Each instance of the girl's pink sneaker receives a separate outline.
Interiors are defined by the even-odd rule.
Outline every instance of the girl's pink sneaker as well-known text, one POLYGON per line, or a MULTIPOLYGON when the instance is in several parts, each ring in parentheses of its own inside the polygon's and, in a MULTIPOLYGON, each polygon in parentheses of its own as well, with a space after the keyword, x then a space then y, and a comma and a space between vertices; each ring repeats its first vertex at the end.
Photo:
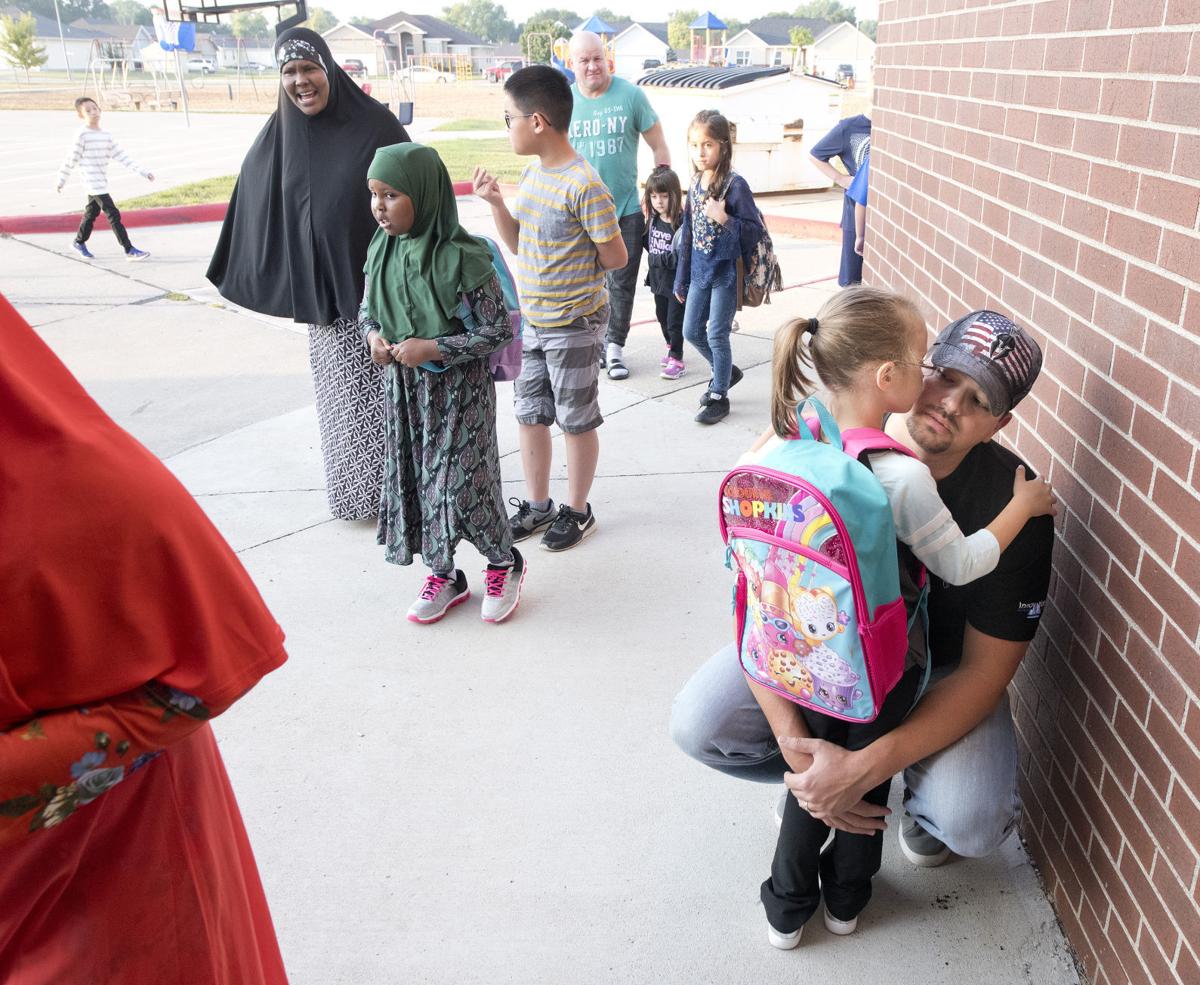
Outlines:
POLYGON ((670 351, 669 346, 660 360, 660 368, 665 369, 670 358, 670 351))
POLYGON ((668 356, 667 360, 660 374, 661 378, 674 381, 679 379, 685 375, 686 369, 684 362, 668 356))

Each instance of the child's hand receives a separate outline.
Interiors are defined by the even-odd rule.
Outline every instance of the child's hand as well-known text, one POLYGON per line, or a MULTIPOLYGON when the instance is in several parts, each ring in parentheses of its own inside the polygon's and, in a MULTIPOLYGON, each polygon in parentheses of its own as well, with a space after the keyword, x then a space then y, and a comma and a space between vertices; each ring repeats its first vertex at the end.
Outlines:
POLYGON ((398 362, 407 367, 416 367, 426 362, 441 360, 441 353, 435 341, 415 338, 409 338, 391 347, 391 356, 398 362))
POLYGON ((708 219, 721 225, 725 225, 728 218, 724 200, 711 197, 707 199, 705 206, 705 213, 708 219))
POLYGON ((368 340, 371 360, 378 365, 386 365, 393 362, 391 351, 389 345, 380 335, 377 331, 372 331, 368 333, 368 340))
POLYGON ((498 180, 483 168, 477 166, 473 173, 473 192, 490 205, 496 205, 504 203, 498 180))
POLYGON ((147 180, 151 181, 151 182, 155 181, 155 177, 153 173, 147 173, 146 176, 147 180))
POLYGON ((854 248, 855 253, 861 256, 863 255, 865 243, 865 235, 860 235, 856 237, 854 248))
POLYGON ((843 189, 848 189, 853 182, 853 177, 849 175, 845 175, 839 173, 835 179, 835 183, 843 189))
POLYGON ((1049 479, 1027 479, 1024 467, 1019 465, 1014 478, 1013 491, 1013 500, 1021 505, 1029 518, 1044 515, 1058 515, 1057 499, 1049 479))

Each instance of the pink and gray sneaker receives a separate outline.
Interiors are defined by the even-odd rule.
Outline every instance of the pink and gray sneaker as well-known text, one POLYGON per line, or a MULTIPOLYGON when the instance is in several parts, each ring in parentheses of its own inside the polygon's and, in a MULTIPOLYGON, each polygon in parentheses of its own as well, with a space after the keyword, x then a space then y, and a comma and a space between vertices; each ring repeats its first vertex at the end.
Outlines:
POLYGON ((671 359, 669 346, 664 353, 660 360, 660 368, 665 369, 669 360, 671 359))
POLYGON ((507 568, 500 568, 489 565, 485 572, 485 595, 482 607, 482 618, 484 622, 497 623, 505 621, 517 608, 526 571, 525 560, 515 546, 512 550, 514 560, 512 566, 507 568))
POLYGON ((465 575, 461 570, 456 569, 453 576, 449 578, 431 573, 426 579, 417 599, 408 610, 407 617, 409 621, 421 624, 428 624, 436 622, 443 618, 449 609, 466 601, 471 595, 465 575))
POLYGON ((669 357, 664 365, 660 374, 661 378, 674 381, 679 379, 685 375, 686 369, 684 362, 673 357, 669 357))

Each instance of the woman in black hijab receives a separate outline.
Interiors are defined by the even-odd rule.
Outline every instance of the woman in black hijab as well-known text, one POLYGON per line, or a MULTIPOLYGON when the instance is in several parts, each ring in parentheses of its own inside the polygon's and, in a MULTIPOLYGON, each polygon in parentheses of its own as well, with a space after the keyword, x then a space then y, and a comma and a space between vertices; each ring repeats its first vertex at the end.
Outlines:
POLYGON ((396 117, 382 104, 363 92, 336 63, 325 41, 312 30, 297 28, 284 32, 275 43, 282 79, 278 106, 246 155, 207 275, 225 299, 252 310, 308 324, 311 362, 330 510, 336 518, 351 520, 376 516, 382 480, 383 442, 383 389, 381 368, 373 364, 356 326, 367 247, 377 225, 371 214, 365 175, 377 149, 410 139, 396 117))

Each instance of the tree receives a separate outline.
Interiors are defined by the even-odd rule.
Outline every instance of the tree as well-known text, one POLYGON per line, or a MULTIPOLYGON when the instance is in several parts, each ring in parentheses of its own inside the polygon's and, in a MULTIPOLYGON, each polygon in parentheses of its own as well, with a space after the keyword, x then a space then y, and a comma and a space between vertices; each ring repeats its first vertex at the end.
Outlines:
POLYGON ((490 42, 499 43, 513 40, 516 36, 516 28, 512 21, 508 18, 504 7, 489 0, 463 0, 443 9, 443 15, 445 20, 490 42))
POLYGON ((136 0, 114 0, 109 6, 115 23, 130 25, 141 25, 150 26, 153 22, 153 18, 149 9, 136 0))
POLYGON ((36 44, 36 22, 32 14, 27 13, 16 19, 6 16, 0 16, 0 54, 14 66, 24 69, 28 82, 30 69, 45 64, 48 59, 44 48, 36 44))
MULTIPOLYGON (((801 56, 801 64, 807 70, 807 48, 815 42, 812 33, 808 28, 793 26, 789 32, 789 40, 793 49, 799 49, 801 56)), ((792 63, 795 64, 795 51, 793 51, 792 63)))
POLYGON ((600 8, 593 11, 593 15, 610 25, 614 26, 619 22, 631 19, 617 14, 609 8, 600 8))
POLYGON ((812 0, 801 5, 794 11, 794 16, 801 18, 821 19, 833 24, 845 21, 853 24, 857 24, 857 15, 852 6, 846 6, 839 0, 812 0))
MULTIPOLYGON (((114 16, 110 7, 102 0, 59 0, 59 11, 64 24, 83 18, 94 21, 105 22, 112 21, 114 16)), ((52 19, 56 16, 54 0, 25 0, 20 6, 22 10, 52 19)))
POLYGON ((337 25, 340 20, 330 11, 321 7, 310 7, 308 11, 308 18, 302 25, 319 34, 323 34, 337 25))
POLYGON ((877 32, 878 20, 865 20, 857 24, 861 32, 873 41, 877 40, 876 36, 877 32))
POLYGON ((699 17, 699 12, 695 10, 680 10, 672 14, 668 23, 668 43, 671 48, 683 54, 686 59, 690 59, 692 47, 690 25, 699 17))
POLYGON ((351 17, 349 21, 350 24, 363 29, 369 31, 377 19, 369 17, 359 16, 351 17))
POLYGON ((520 40, 522 50, 529 63, 549 63, 553 40, 560 38, 571 38, 571 29, 560 19, 555 21, 528 21, 523 25, 520 40))
POLYGON ((231 25, 233 35, 238 38, 259 37, 268 34, 268 24, 264 14, 254 11, 239 11, 232 14, 231 25))
POLYGON ((529 28, 531 24, 548 24, 553 25, 557 22, 561 22, 569 31, 580 24, 585 19, 574 11, 563 8, 547 8, 531 14, 525 23, 521 25, 521 33, 525 33, 529 28))

